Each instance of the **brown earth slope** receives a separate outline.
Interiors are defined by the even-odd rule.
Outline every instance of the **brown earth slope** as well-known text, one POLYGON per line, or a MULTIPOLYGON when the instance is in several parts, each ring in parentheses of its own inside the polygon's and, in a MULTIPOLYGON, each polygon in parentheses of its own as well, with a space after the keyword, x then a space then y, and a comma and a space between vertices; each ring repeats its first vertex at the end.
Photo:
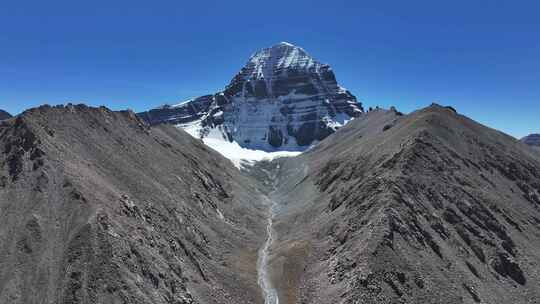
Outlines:
POLYGON ((149 127, 131 112, 113 112, 108 109, 69 105, 65 107, 41 107, 0 123, 0 272, 0 303, 260 303, 262 299, 257 283, 256 267, 257 251, 264 240, 264 208, 259 208, 260 194, 252 182, 240 174, 230 162, 187 134, 169 126, 149 127))
POLYGON ((511 137, 481 125, 457 113, 451 108, 434 105, 405 116, 395 111, 373 111, 355 120, 301 157, 258 165, 267 172, 274 171, 277 177, 272 196, 280 206, 275 222, 277 239, 272 249, 271 262, 275 285, 279 289, 280 303, 533 303, 540 300, 540 172, 540 157, 528 147, 511 137))

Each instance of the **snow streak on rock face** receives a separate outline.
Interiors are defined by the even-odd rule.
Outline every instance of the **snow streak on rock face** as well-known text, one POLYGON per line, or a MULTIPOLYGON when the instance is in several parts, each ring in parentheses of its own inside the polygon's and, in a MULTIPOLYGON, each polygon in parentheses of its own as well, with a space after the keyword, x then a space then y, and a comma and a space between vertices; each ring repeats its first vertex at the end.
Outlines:
POLYGON ((330 66, 317 61, 301 48, 288 43, 283 42, 268 48, 264 49, 252 55, 248 62, 232 80, 223 92, 194 99, 178 106, 156 109, 138 114, 152 124, 165 122, 192 126, 196 124, 198 137, 203 138, 209 134, 212 129, 219 129, 224 139, 230 142, 236 142, 242 147, 252 149, 268 151, 284 150, 291 151, 303 151, 315 142, 322 140, 350 120, 362 114, 363 110, 361 105, 351 93, 338 85, 334 74, 330 66))

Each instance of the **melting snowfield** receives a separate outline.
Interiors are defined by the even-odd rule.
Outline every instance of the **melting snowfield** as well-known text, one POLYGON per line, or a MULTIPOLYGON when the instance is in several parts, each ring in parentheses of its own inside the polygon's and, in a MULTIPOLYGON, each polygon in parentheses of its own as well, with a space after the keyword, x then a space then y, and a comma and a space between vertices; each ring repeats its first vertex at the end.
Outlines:
POLYGON ((266 152, 261 150, 253 150, 241 147, 237 142, 228 142, 220 139, 208 138, 203 138, 204 143, 224 156, 232 161, 236 167, 241 168, 242 166, 251 165, 256 161, 267 160, 271 160, 275 158, 295 156, 303 152, 289 151, 266 152))
MULTIPOLYGON (((253 165, 255 162, 265 160, 270 160, 281 157, 290 157, 298 155, 302 153, 302 151, 278 151, 266 152, 268 151, 250 149, 242 147, 236 142, 229 142, 217 128, 209 130, 211 131, 206 134, 202 140, 208 146, 232 161, 235 166, 240 169, 243 166, 253 165)), ((198 121, 189 125, 178 125, 177 127, 181 128, 191 135, 196 138, 201 138, 200 134, 201 128, 198 121)))

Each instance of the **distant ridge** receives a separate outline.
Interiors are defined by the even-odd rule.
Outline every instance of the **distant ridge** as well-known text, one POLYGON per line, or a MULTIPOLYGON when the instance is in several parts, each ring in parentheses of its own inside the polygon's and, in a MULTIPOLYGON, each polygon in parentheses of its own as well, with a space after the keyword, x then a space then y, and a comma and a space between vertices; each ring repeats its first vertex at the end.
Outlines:
POLYGON ((0 109, 0 120, 4 120, 12 117, 12 115, 5 111, 0 109))
POLYGON ((540 134, 531 134, 521 139, 522 142, 526 144, 531 146, 535 146, 540 147, 540 134))

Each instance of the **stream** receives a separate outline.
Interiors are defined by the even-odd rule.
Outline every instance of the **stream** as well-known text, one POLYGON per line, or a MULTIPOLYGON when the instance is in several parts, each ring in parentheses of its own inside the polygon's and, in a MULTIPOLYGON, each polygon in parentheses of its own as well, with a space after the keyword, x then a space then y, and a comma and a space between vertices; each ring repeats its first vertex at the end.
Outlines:
POLYGON ((279 300, 278 295, 276 289, 272 285, 268 269, 269 265, 269 251, 274 239, 273 221, 275 214, 275 210, 274 210, 276 203, 270 200, 268 222, 266 227, 267 233, 267 238, 262 248, 260 249, 257 263, 258 279, 258 283, 263 291, 264 301, 265 304, 279 304, 279 300))

